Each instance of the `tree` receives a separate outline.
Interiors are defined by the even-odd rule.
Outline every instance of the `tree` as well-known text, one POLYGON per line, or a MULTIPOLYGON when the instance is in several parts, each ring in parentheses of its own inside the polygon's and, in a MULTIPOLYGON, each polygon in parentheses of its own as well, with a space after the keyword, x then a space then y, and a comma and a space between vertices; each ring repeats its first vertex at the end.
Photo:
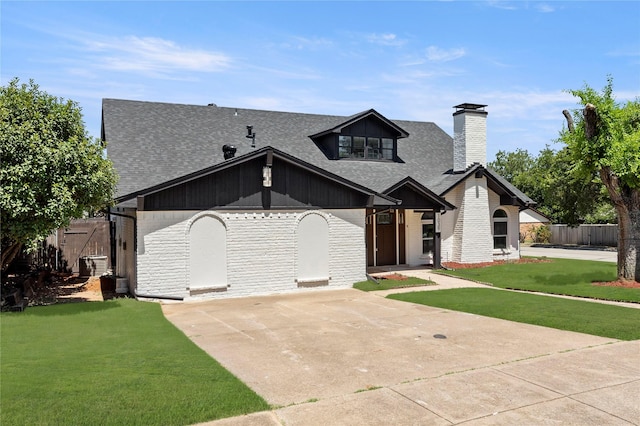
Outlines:
POLYGON ((21 85, 16 77, 6 86, 0 87, 0 150, 1 162, 0 175, 1 181, 0 196, 2 251, 2 272, 7 267, 23 245, 33 247, 56 229, 67 225, 72 218, 81 218, 85 213, 99 211, 112 201, 115 186, 116 175, 111 162, 104 156, 105 143, 91 138, 85 130, 80 108, 75 102, 52 96, 42 91, 33 81, 21 85))
POLYGON ((619 226, 618 245, 618 280, 640 280, 640 99, 621 104, 616 102, 613 96, 613 80, 608 77, 608 82, 601 93, 586 85, 581 90, 572 90, 568 92, 580 99, 581 109, 574 110, 572 114, 563 111, 568 123, 568 128, 563 130, 559 139, 569 147, 576 170, 586 175, 597 173, 605 186, 616 211, 619 226))
POLYGON ((495 162, 490 162, 489 166, 537 202, 537 209, 551 219, 552 222, 573 225, 583 222, 608 222, 612 217, 606 216, 607 206, 611 204, 600 193, 603 187, 602 183, 595 179, 595 175, 587 178, 574 172, 568 147, 557 151, 547 147, 536 156, 531 155, 528 151, 519 149, 514 152, 498 151, 495 162))

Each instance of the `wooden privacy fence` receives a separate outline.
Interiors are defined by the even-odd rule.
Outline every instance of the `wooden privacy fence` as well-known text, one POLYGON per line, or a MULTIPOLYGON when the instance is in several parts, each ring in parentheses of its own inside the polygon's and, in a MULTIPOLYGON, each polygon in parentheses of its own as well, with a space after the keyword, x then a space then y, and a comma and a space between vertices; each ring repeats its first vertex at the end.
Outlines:
POLYGON ((618 238, 618 224, 590 224, 588 225, 582 225, 575 227, 570 227, 567 225, 549 225, 551 232, 551 236, 550 243, 555 244, 592 245, 593 246, 617 246, 618 238))
POLYGON ((110 230, 109 221, 104 218, 74 219, 67 228, 61 229, 47 238, 47 262, 52 268, 87 275, 102 275, 110 265, 110 230))

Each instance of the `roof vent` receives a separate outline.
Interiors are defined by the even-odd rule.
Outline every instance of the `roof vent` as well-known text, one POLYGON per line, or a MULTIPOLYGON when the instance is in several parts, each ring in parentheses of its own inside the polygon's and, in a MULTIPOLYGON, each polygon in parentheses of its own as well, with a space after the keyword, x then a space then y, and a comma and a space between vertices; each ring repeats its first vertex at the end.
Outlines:
POLYGON ((211 107, 216 107, 218 106, 214 103, 209 103, 208 106, 211 107))
POLYGON ((237 150, 235 146, 226 144, 222 147, 224 158, 226 160, 234 157, 237 150))
POLYGON ((255 148, 255 139, 256 133, 252 131, 253 127, 254 126, 248 125, 246 126, 247 130, 247 133, 246 138, 248 138, 252 140, 251 148, 255 148))

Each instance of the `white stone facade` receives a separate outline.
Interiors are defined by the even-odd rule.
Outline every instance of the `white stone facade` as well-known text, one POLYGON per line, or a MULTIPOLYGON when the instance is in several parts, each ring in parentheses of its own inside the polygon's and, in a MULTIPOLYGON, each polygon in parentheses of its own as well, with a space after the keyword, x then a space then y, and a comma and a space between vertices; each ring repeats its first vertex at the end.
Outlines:
POLYGON ((454 136, 453 140, 454 146, 454 171, 460 171, 465 170, 470 164, 478 163, 486 166, 486 112, 478 112, 468 111, 466 112, 454 114, 454 136))
POLYGON ((486 177, 476 177, 472 175, 446 194, 445 199, 458 208, 441 216, 441 262, 477 263, 498 260, 506 260, 519 259, 519 229, 518 206, 500 206, 500 196, 488 189, 486 177), (493 213, 499 208, 504 210, 508 216, 507 249, 493 249, 493 224, 492 219, 493 213))
POLYGON ((365 209, 348 210, 235 212, 229 211, 142 211, 137 214, 138 247, 137 256, 137 278, 136 295, 144 297, 209 298, 219 298, 281 293, 327 288, 349 288, 356 282, 366 279, 365 209), (223 223, 226 230, 226 288, 218 283, 210 288, 201 286, 196 289, 191 288, 190 275, 190 230, 193 222, 204 214, 215 217, 223 223), (328 225, 328 280, 319 283, 317 287, 307 287, 298 282, 298 242, 297 236, 299 220, 311 213, 318 215, 325 219, 328 225))

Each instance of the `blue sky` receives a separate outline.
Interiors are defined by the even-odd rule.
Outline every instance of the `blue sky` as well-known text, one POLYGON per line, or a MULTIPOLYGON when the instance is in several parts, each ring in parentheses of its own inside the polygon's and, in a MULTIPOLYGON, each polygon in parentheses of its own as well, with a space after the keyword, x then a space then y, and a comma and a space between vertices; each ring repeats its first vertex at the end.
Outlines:
POLYGON ((560 111, 577 106, 574 98, 563 91, 589 85, 600 90, 611 74, 617 99, 623 101, 640 96, 640 1, 420 1, 400 2, 368 1, 337 2, 281 1, 195 1, 191 2, 149 1, 44 1, 1 1, 1 57, 0 80, 3 86, 14 76, 26 82, 31 79, 52 95, 75 100, 81 105, 89 134, 100 135, 101 98, 113 98, 155 101, 328 114, 349 115, 372 108, 391 119, 433 121, 451 135, 453 106, 464 102, 488 104, 488 161, 500 150, 513 151, 522 147, 535 155, 548 144, 560 148, 553 142, 565 121, 560 111))

